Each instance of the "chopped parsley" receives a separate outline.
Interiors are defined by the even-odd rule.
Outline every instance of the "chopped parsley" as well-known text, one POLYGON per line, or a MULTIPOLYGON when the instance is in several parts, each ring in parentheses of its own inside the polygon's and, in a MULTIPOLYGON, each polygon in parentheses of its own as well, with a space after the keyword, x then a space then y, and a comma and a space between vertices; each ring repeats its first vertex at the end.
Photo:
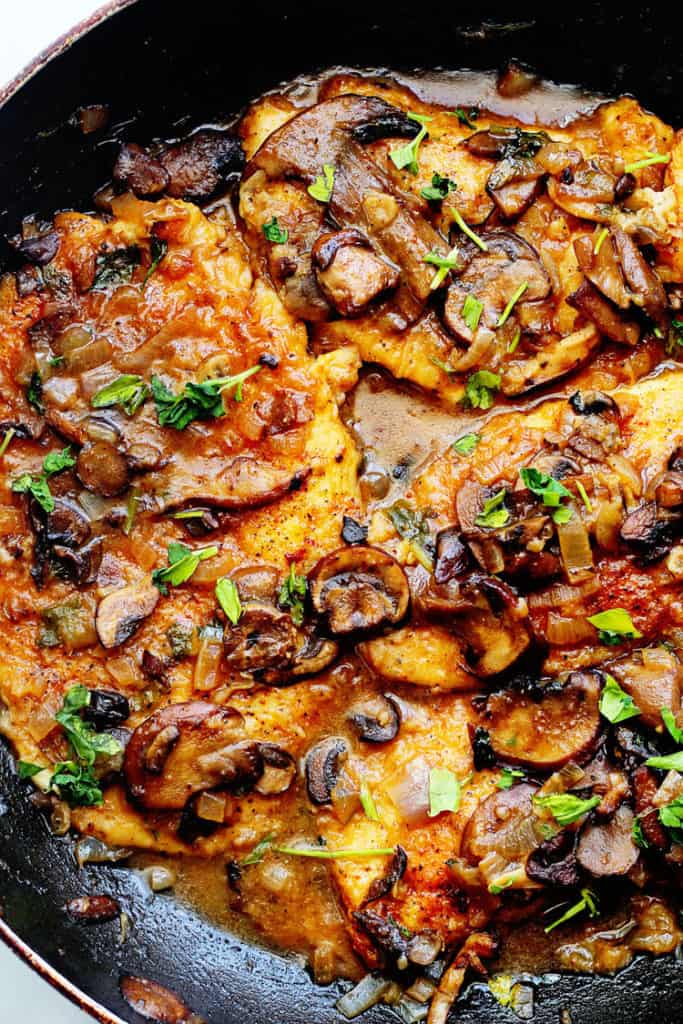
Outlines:
POLYGON ((240 866, 244 867, 260 863, 268 850, 272 845, 275 839, 275 833, 269 833, 258 842, 247 856, 240 861, 240 866))
POLYGON ((139 375, 123 374, 116 378, 110 383, 97 391, 91 400, 91 405, 95 408, 102 408, 120 405, 128 416, 133 416, 142 405, 150 393, 147 386, 139 375))
POLYGON ((303 847, 278 846, 273 847, 274 851, 286 855, 307 857, 321 859, 350 859, 385 856, 394 856, 396 848, 361 848, 357 849, 343 848, 332 850, 319 847, 303 847))
POLYGON ((431 264, 439 268, 430 282, 430 290, 434 290, 441 285, 450 271, 458 268, 458 250, 455 246, 445 257, 441 257, 437 253, 431 252, 423 258, 423 262, 431 264))
POLYGON ((677 843, 683 843, 683 797, 679 796, 671 802, 659 808, 658 816, 661 823, 670 833, 673 840, 677 843))
POLYGON ((291 563, 289 573, 281 585, 278 597, 278 604, 283 608, 289 608, 292 620, 295 625, 301 625, 304 619, 305 603, 308 585, 306 576, 297 574, 294 563, 291 563))
POLYGON ((434 172, 432 176, 431 185, 423 188, 420 193, 423 198, 429 201, 441 201, 446 198, 449 193, 455 191, 457 187, 456 183, 446 176, 441 176, 438 172, 434 172))
POLYGON ((666 771, 676 771, 683 774, 683 749, 667 755, 652 757, 645 761, 646 766, 660 769, 666 771))
POLYGON ((683 320, 673 319, 671 323, 666 344, 666 352, 670 355, 677 355, 677 349, 683 348, 683 320))
POLYGON ((525 487, 537 497, 541 499, 544 506, 553 509, 552 518, 558 524, 566 523, 571 519, 572 510, 561 504, 563 498, 572 497, 572 493, 559 481, 549 475, 542 472, 533 467, 526 467, 520 470, 520 476, 525 487))
POLYGON ((36 477, 26 473, 13 480, 11 486, 13 492, 30 494, 47 514, 51 513, 55 506, 54 499, 51 493, 48 482, 49 477, 75 465, 75 460, 70 453, 70 448, 66 447, 60 451, 51 452, 43 459, 43 473, 36 477))
POLYGON ((477 371, 468 377, 465 387, 465 392, 462 400, 463 404, 469 407, 487 410, 494 404, 494 394, 500 388, 501 376, 486 369, 477 371))
POLYGON ((455 116, 461 124, 473 130, 477 127, 473 122, 477 120, 479 116, 479 111, 475 108, 470 109, 469 113, 466 113, 464 109, 460 107, 451 112, 448 112, 451 116, 455 116))
POLYGON ((626 640, 642 638, 643 634, 635 628, 628 610, 621 608, 614 608, 605 610, 587 618, 587 621, 597 629, 600 642, 609 646, 617 646, 626 640))
POLYGON ((377 810, 372 793, 367 783, 363 781, 360 787, 360 800, 366 818, 371 821, 381 821, 380 816, 377 810))
POLYGON ((335 168, 331 165, 325 164, 323 167, 323 173, 315 178, 314 183, 309 186, 307 190, 310 195, 319 202, 325 203, 329 203, 333 192, 335 175, 335 168))
POLYGON ((503 488, 484 502, 483 511, 477 516, 475 521, 478 526, 491 529, 501 528, 508 523, 510 516, 509 512, 504 504, 507 491, 503 488))
POLYGON ((427 123, 431 121, 431 117, 419 115, 409 112, 407 117, 420 125, 419 130, 411 142, 390 152, 390 158, 398 170, 407 169, 412 175, 417 175, 419 171, 418 154, 421 143, 428 135, 427 123))
POLYGON ((634 819, 632 826, 632 838, 634 843, 639 847, 645 849, 649 848, 649 843, 643 831, 642 824, 640 817, 636 816, 634 819))
POLYGON ((668 707, 663 707, 660 713, 665 726, 671 737, 679 746, 683 746, 683 730, 678 727, 673 713, 668 707))
POLYGON ((0 444, 0 458, 4 455, 16 433, 15 427, 9 427, 6 431, 0 444))
POLYGON ((593 253, 595 256, 599 255, 600 250, 609 233, 609 228, 603 227, 598 234, 595 241, 593 249, 593 253))
POLYGON ((18 774, 21 779, 28 779, 32 778, 40 772, 46 770, 45 766, 42 766, 19 760, 17 763, 18 774))
POLYGON ((644 157, 636 161, 624 165, 624 173, 630 173, 657 164, 668 164, 671 159, 671 155, 651 152, 646 152, 644 157))
POLYGON ((618 723, 639 715, 640 711, 630 695, 625 692, 611 675, 605 674, 606 681, 600 696, 599 709, 602 715, 609 721, 614 724, 618 723))
POLYGON ((155 272, 167 253, 168 249, 168 242, 164 239, 153 236, 150 245, 150 253, 151 261, 143 279, 141 289, 144 290, 149 280, 155 272))
POLYGON ((508 344, 507 349, 507 354, 513 354, 516 350, 519 344, 521 337, 521 329, 518 327, 512 339, 508 344))
POLYGON ((140 263, 140 249, 136 246, 129 247, 99 254, 96 260, 96 270, 94 279, 90 290, 95 291, 104 290, 110 287, 130 283, 135 269, 140 263))
POLYGON ((512 787, 516 779, 522 779, 525 777, 523 771, 507 767, 504 767, 496 783, 497 787, 502 790, 507 790, 512 787))
POLYGON ((529 286, 529 282, 524 280, 515 291, 498 320, 495 327, 499 328, 502 327, 510 316, 515 305, 517 303, 529 286))
POLYGON ((235 402, 242 402, 244 382, 261 369, 260 363, 234 375, 218 378, 208 379, 199 383, 190 382, 185 384, 181 392, 175 395, 159 377, 153 376, 151 380, 152 395, 156 406, 158 422, 162 426, 169 426, 179 430, 185 429, 193 420, 205 420, 222 417, 226 412, 223 400, 223 391, 234 391, 233 398, 235 402))
POLYGON ((266 240, 274 244, 285 244, 288 240, 289 234, 287 228, 282 228, 278 222, 277 217, 273 216, 271 220, 262 225, 263 234, 266 240))
POLYGON ((34 407, 39 414, 44 414, 43 393, 42 379, 39 371, 34 371, 31 375, 26 392, 26 397, 29 404, 34 407))
POLYGON ((455 441, 452 446, 455 451, 460 455, 464 457, 470 455, 475 450, 481 439, 481 435, 474 433, 469 433, 462 436, 455 441))
POLYGON ((587 910, 592 919, 599 914, 597 899, 595 893, 587 888, 581 889, 581 897, 578 902, 573 905, 557 920, 544 929, 546 934, 587 910))
POLYGON ((533 802, 538 806, 548 810, 559 824, 564 827, 576 821, 601 803, 601 799, 598 795, 587 799, 583 799, 572 794, 566 793, 555 793, 544 796, 533 796, 533 802))
POLYGON ((460 230, 483 251, 488 251, 488 244, 482 239, 467 225, 459 211, 453 207, 448 210, 453 220, 460 230))
POLYGON ((454 773, 446 768, 437 768, 430 769, 429 778, 429 806, 428 817, 434 817, 443 812, 457 812, 461 799, 461 785, 454 773))
POLYGON ((169 586, 178 586, 190 579, 201 562, 218 554, 218 546, 212 546, 196 549, 192 549, 181 543, 172 542, 167 546, 168 566, 163 568, 154 570, 152 574, 152 582, 163 595, 167 595, 169 586))
POLYGON ((215 590, 217 600, 230 622, 235 626, 238 622, 242 613, 242 608, 237 587, 234 581, 228 577, 223 577, 216 581, 215 590))
POLYGON ((385 514, 390 521, 401 538, 407 541, 418 562, 426 569, 431 572, 433 568, 433 562, 434 546, 431 540, 430 531, 427 517, 419 510, 412 508, 406 501, 400 500, 383 510, 385 514))
POLYGON ((471 293, 466 296, 463 304, 462 311, 463 320, 470 331, 476 332, 483 309, 483 304, 471 293))

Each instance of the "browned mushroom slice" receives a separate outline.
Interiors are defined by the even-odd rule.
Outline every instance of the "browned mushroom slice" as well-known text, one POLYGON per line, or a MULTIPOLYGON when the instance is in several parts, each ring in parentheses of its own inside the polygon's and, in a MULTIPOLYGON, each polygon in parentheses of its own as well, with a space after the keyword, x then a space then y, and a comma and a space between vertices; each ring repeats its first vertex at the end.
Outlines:
POLYGON ((395 699, 388 695, 384 696, 378 695, 360 704, 353 704, 347 717, 361 741, 372 743, 386 743, 396 738, 401 722, 400 708, 395 699))
POLYGON ((549 179, 547 189, 550 197, 556 205, 574 216, 606 224, 611 218, 615 196, 616 176, 606 167, 601 166, 600 161, 595 159, 585 163, 572 172, 570 181, 549 179))
POLYGON ((468 611, 464 611, 453 623, 453 628, 466 642, 469 648, 468 664, 471 672, 477 676, 484 677, 496 675, 513 665, 529 647, 531 639, 528 629, 522 620, 505 609, 497 615, 489 608, 472 606, 468 611))
POLYGON ((666 850, 670 844, 670 838, 660 821, 655 808, 654 799, 659 787, 659 783, 653 770, 641 764, 631 775, 631 781, 634 798, 634 807, 639 819, 644 836, 649 844, 660 850, 666 850))
POLYGON ((255 791, 262 795, 276 795, 286 792, 291 786, 296 776, 297 770, 296 763, 290 754, 276 743, 259 743, 259 750, 263 763, 263 773, 255 786, 255 791))
POLYGON ((461 856, 475 866, 492 854, 498 854, 503 863, 523 866, 528 856, 541 842, 535 831, 535 816, 532 800, 537 788, 528 783, 522 783, 507 790, 501 790, 493 793, 479 804, 466 825, 461 844, 461 856))
POLYGON ((231 510, 252 508, 271 503, 290 491, 298 488, 308 475, 308 466, 295 471, 269 464, 247 455, 239 455, 227 463, 211 458, 193 457, 189 455, 176 459, 163 470, 148 477, 149 489, 155 494, 159 510, 164 511, 190 503, 203 504, 231 510))
POLYGON ((312 252, 314 264, 317 268, 317 280, 325 295, 343 317, 358 317, 368 304, 389 290, 397 286, 399 278, 398 270, 374 253, 367 239, 359 232, 353 229, 323 234, 317 239, 312 252))
POLYGON ((579 762, 588 758, 596 743, 600 725, 598 702, 601 688, 597 674, 586 672, 573 672, 563 686, 557 683, 548 684, 540 699, 537 693, 529 694, 520 689, 507 689, 488 696, 483 722, 489 732, 492 746, 498 757, 510 762, 546 770, 558 767, 571 760, 579 762))
POLYGON ((574 240, 574 248, 579 267, 587 279, 608 299, 622 310, 629 308, 631 295, 625 284, 611 235, 604 238, 596 253, 596 243, 593 235, 582 235, 574 240))
POLYGON ((159 590, 148 581, 142 581, 116 590, 106 595, 99 603, 96 615, 96 630, 101 643, 106 648, 116 647, 128 640, 137 630, 142 623, 154 610, 159 598, 159 590))
POLYGON ((582 313, 585 317, 593 322, 603 334, 612 340, 622 344, 634 345, 638 342, 640 335, 640 330, 637 323, 626 318, 623 313, 607 300, 589 280, 584 279, 578 289, 567 297, 567 303, 582 313))
POLYGON ((634 303, 643 309, 654 322, 660 324, 665 322, 664 314, 668 304, 665 290, 656 270, 649 265, 632 237, 621 230, 615 229, 613 235, 615 248, 625 279, 632 293, 634 303))
POLYGON ((667 471, 658 482, 656 487, 655 494, 658 505, 663 508, 670 509, 679 508, 683 503, 683 472, 667 471))
POLYGON ((197 1015, 191 1012, 175 994, 158 983, 134 976, 124 976, 121 981, 121 992, 123 997, 135 1013, 148 1020, 162 1024, 204 1024, 203 1020, 197 1015))
POLYGON ((673 654, 662 647, 644 650, 615 663, 610 667, 610 671, 622 687, 632 698, 639 710, 644 723, 654 729, 662 726, 661 708, 669 708, 675 716, 681 711, 681 687, 683 680, 683 669, 679 661, 673 654))
POLYGON ((323 805, 331 803, 333 790, 337 782, 341 766, 348 756, 348 747, 346 741, 340 737, 326 737, 311 748, 306 756, 305 771, 308 795, 311 801, 317 805, 323 805))
POLYGON ((144 198, 156 195, 166 189, 169 183, 169 175, 163 165, 141 147, 133 143, 122 145, 113 170, 113 179, 116 184, 130 189, 138 196, 144 198))
POLYGON ((297 646, 297 633, 290 614, 264 602, 252 601, 243 604, 241 616, 237 624, 226 627, 224 634, 224 655, 229 666, 239 672, 252 672, 260 670, 281 669, 288 665, 295 655, 297 646))
POLYGON ((333 551, 318 562, 309 575, 310 594, 315 610, 322 615, 326 615, 333 634, 344 634, 372 629, 386 623, 395 624, 403 618, 408 608, 409 586, 404 572, 398 562, 385 552, 371 547, 344 547, 333 551))
POLYGON ((518 217, 526 210, 540 192, 545 171, 533 158, 509 156, 500 161, 490 175, 487 184, 487 189, 504 218, 518 217))
POLYGON ((85 487, 89 490, 106 497, 111 497, 122 493, 127 489, 129 482, 129 467, 126 459, 113 445, 103 441, 86 443, 78 454, 76 465, 76 474, 85 487))
POLYGON ((152 714, 134 731, 126 749, 123 769, 128 788, 133 798, 146 809, 163 810, 183 809, 192 796, 202 791, 219 788, 244 791, 251 789, 263 774, 263 762, 258 743, 246 742, 242 716, 232 708, 199 701, 171 705, 152 714))
POLYGON ((229 175, 241 170, 245 161, 239 139, 230 131, 222 129, 202 129, 176 145, 164 148, 157 157, 168 175, 169 181, 167 192, 171 196, 197 202, 210 198, 229 175))
POLYGON ((589 824, 582 832, 577 849, 577 858, 580 865, 591 874, 598 877, 626 874, 635 864, 639 856, 639 850, 633 839, 632 832, 634 821, 633 810, 623 803, 616 811, 611 821, 605 824, 589 824))
POLYGON ((482 252, 469 240, 460 246, 460 262, 465 264, 465 269, 450 286, 444 312, 444 319, 450 330, 465 342, 472 343, 476 332, 464 321, 463 308, 468 295, 474 295, 483 306, 479 325, 493 330, 511 298, 522 285, 527 285, 520 303, 536 302, 547 297, 551 289, 550 279, 534 248, 513 232, 500 228, 481 232, 481 237, 487 246, 487 251, 482 252))
POLYGON ((511 361, 506 363, 501 375, 501 389, 504 394, 510 396, 519 395, 576 370, 589 356, 591 352, 600 342, 600 335, 594 324, 590 323, 565 337, 552 340, 536 354, 528 359, 511 361))

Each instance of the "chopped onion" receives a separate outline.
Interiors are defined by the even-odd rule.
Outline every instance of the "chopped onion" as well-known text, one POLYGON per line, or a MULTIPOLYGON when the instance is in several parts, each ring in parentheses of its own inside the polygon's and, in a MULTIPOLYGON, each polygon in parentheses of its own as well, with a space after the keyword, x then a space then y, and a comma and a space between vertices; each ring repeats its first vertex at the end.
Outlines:
POLYGON ((71 812, 67 803, 61 800, 55 800, 50 817, 50 826, 53 833, 57 836, 63 836, 67 834, 71 826, 71 812))
POLYGON ((129 655, 124 655, 116 658, 110 658, 106 660, 106 668, 114 680, 121 685, 125 687, 134 687, 138 684, 140 675, 139 670, 134 660, 129 655))
POLYGON ((423 822, 427 819, 429 810, 429 781, 430 769, 424 757, 418 757, 404 765, 402 769, 387 781, 386 791, 396 806, 403 820, 409 825, 415 825, 423 822))
POLYGON ((549 643, 555 645, 574 645, 589 639, 594 636, 594 632, 584 618, 563 616, 551 611, 548 616, 545 634, 549 643))
POLYGON ((43 395, 60 408, 64 409, 72 405, 76 398, 78 393, 78 385, 76 380, 71 377, 59 377, 55 376, 44 382, 43 389, 43 395))
POLYGON ((152 865, 142 870, 140 873, 143 879, 152 891, 156 893, 173 888, 176 884, 177 880, 177 876, 174 870, 164 865, 152 865))
POLYGON ((405 996, 409 999, 418 1003, 425 1003, 430 1000, 436 988, 436 984, 424 977, 418 977, 408 989, 406 989, 405 996))
POLYGON ((110 499, 106 499, 98 495, 86 490, 82 490, 78 496, 78 502, 86 513, 91 522, 97 521, 103 519, 112 509, 114 502, 110 499))
POLYGON ((199 690, 213 690, 218 684, 218 676, 223 650, 222 640, 211 636, 204 636, 200 642, 194 673, 194 687, 199 690))
POLYGON ((207 792, 201 794, 197 801, 196 808, 196 815, 200 819, 218 823, 223 823, 225 818, 227 799, 225 794, 220 794, 207 792))
POLYGON ((90 836, 80 839, 75 845, 75 857, 78 864, 81 869, 85 863, 115 863, 126 859, 131 856, 132 850, 124 848, 117 848, 111 847, 95 837, 90 836))
POLYGON ((353 1019, 371 1007, 383 1001, 385 996, 390 990, 394 983, 389 979, 374 975, 368 974, 352 989, 340 998, 335 1005, 337 1010, 348 1019, 353 1019))
POLYGON ((620 530, 623 518, 623 504, 621 498, 617 497, 608 500, 600 500, 597 504, 597 509, 594 528, 595 538, 599 546, 608 550, 615 550, 618 546, 620 530))
MULTIPOLYGON (((411 997, 406 993, 397 1004, 396 1009, 402 1020, 407 1024, 415 1024, 427 1018, 429 1011, 426 1001, 417 1000, 411 997)), ((431 991, 430 995, 434 993, 435 986, 423 979, 419 981, 431 986, 431 991)), ((415 988, 418 982, 410 988, 415 988)))
POLYGON ((112 349, 111 344, 107 338, 101 337, 93 340, 87 345, 77 348, 68 355, 66 364, 70 372, 78 374, 110 360, 112 349))
POLYGON ((622 455, 618 453, 609 454, 607 461, 617 474, 625 490, 629 492, 634 499, 640 497, 642 490, 642 482, 639 474, 631 462, 622 455))
POLYGON ((570 583, 579 583, 585 581, 593 569, 593 559, 588 532, 585 524, 580 516, 575 513, 570 520, 557 526, 559 543, 564 566, 570 583))
POLYGON ((581 586, 573 587, 565 583, 555 584, 540 592, 529 594, 528 603, 531 609, 552 608, 581 601, 586 597, 596 592, 600 589, 599 579, 593 578, 581 586))

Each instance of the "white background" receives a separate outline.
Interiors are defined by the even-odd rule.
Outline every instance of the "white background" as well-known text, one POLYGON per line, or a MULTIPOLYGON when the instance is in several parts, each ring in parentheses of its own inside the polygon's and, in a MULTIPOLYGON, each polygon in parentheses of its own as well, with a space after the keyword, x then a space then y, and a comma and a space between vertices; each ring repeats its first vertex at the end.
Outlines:
MULTIPOLYGON (((0 0, 3 15, 0 36, 0 83, 4 85, 38 53, 84 18, 100 7, 101 3, 94 0, 0 0)), ((2 1008, 0 1014, 2 1021, 30 1022, 34 1024, 92 1024, 92 1019, 77 1009, 28 968, 0 942, 0 987, 2 1008)))

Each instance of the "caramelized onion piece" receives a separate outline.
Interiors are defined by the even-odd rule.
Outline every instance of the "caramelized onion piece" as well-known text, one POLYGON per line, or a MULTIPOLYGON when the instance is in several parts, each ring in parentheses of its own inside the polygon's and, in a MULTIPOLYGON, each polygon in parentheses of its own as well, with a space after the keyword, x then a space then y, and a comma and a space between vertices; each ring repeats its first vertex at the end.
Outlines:
POLYGON ((372 629, 386 623, 393 624, 399 622, 408 610, 409 588, 406 576, 398 562, 385 552, 371 547, 343 547, 334 551, 319 561, 309 575, 310 592, 314 608, 320 615, 327 615, 331 631, 337 635, 372 629))
POLYGON ((573 672, 563 686, 554 683, 547 686, 539 700, 537 693, 528 694, 519 689, 509 689, 492 694, 487 700, 484 721, 490 736, 492 746, 498 757, 506 761, 546 770, 557 768, 571 760, 579 762, 586 759, 595 747, 600 725, 598 702, 601 687, 599 677, 591 672, 573 672))
POLYGON ((154 713, 135 730, 127 746, 124 761, 124 774, 130 794, 140 805, 151 810, 181 810, 195 794, 212 789, 251 789, 263 774, 263 761, 258 744, 246 741, 242 716, 233 709, 201 701, 193 701, 171 705, 154 713))

